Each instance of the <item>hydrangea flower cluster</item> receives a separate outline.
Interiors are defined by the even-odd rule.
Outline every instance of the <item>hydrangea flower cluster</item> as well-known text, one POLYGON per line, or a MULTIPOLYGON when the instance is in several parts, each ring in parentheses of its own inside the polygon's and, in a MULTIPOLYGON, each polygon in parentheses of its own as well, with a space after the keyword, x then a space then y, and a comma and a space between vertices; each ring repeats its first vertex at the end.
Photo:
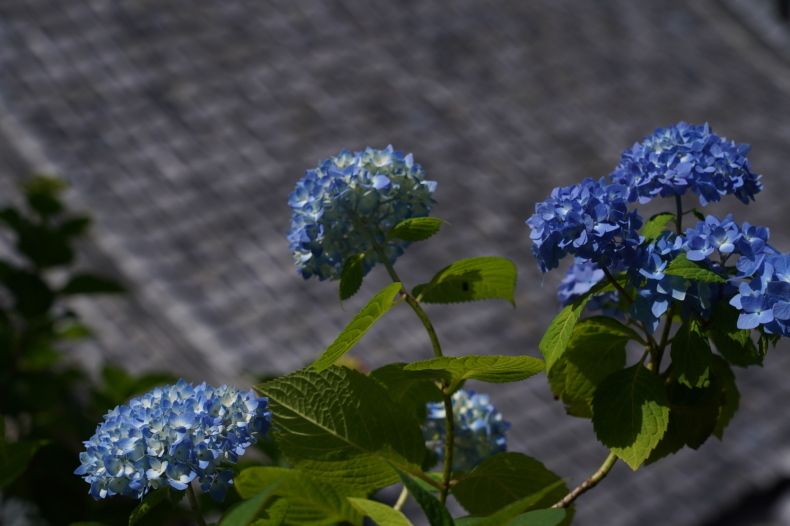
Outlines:
POLYGON ((612 183, 624 185, 629 188, 629 201, 644 203, 659 195, 663 197, 683 195, 688 189, 697 195, 702 206, 710 202, 718 202, 722 196, 732 194, 745 203, 754 199, 754 195, 762 190, 762 184, 758 181, 761 176, 751 172, 751 166, 746 157, 751 147, 746 144, 736 144, 714 134, 708 124, 696 126, 681 122, 666 128, 659 128, 642 142, 623 152, 620 163, 609 176, 612 183))
POLYGON ((267 409, 267 398, 257 398, 252 390, 245 392, 225 385, 215 388, 202 384, 196 387, 180 379, 175 385, 162 387, 109 411, 91 439, 85 442, 86 451, 80 454, 81 466, 74 472, 90 483, 90 494, 96 499, 117 494, 141 497, 149 490, 165 486, 183 490, 197 477, 203 491, 207 491, 217 501, 224 501, 227 486, 232 484, 233 469, 222 466, 223 462, 236 463, 247 447, 255 443, 267 433, 270 427, 271 414, 267 409))
MULTIPOLYGON (((453 459, 453 470, 470 471, 480 462, 489 456, 506 451, 506 440, 505 433, 510 426, 490 402, 487 394, 477 394, 472 390, 460 389, 453 394, 452 399, 455 433, 453 459)), ((422 428, 427 447, 436 454, 438 462, 443 462, 446 433, 445 421, 446 413, 443 403, 427 403, 428 415, 422 428)))
POLYGON ((365 274, 381 259, 373 250, 372 238, 381 246, 392 264, 408 245, 407 241, 392 239, 385 245, 387 232, 399 222, 411 218, 428 216, 433 203, 432 196, 436 186, 435 182, 425 180, 425 172, 419 164, 415 164, 411 154, 406 155, 389 146, 382 150, 368 148, 363 152, 350 153, 345 149, 337 156, 320 162, 317 168, 308 170, 289 197, 289 204, 292 209, 292 222, 287 236, 299 271, 306 280, 315 274, 320 280, 339 279, 345 260, 358 254, 367 254, 362 265, 365 274))
POLYGON ((766 332, 790 337, 790 254, 775 254, 765 257, 758 267, 750 282, 741 282, 738 293, 731 299, 730 303, 741 311, 737 324, 738 329, 751 329, 762 325, 766 332))
MULTIPOLYGON (((558 288, 557 297, 562 307, 566 306, 579 297, 586 293, 595 285, 605 278, 605 273, 595 263, 586 262, 572 264, 558 288)), ((619 291, 610 291, 595 295, 587 302, 587 309, 593 311, 601 311, 605 315, 616 317, 620 317, 621 313, 617 307, 620 297, 619 291)))
POLYGON ((620 185, 607 185, 605 180, 585 179, 582 183, 563 188, 555 188, 549 199, 536 205, 536 211, 526 223, 531 227, 532 250, 543 272, 556 268, 560 259, 569 254, 574 254, 576 263, 593 262, 605 267, 615 266, 621 261, 628 249, 639 244, 642 240, 637 233, 642 224, 642 219, 636 212, 628 210, 628 188, 620 185))

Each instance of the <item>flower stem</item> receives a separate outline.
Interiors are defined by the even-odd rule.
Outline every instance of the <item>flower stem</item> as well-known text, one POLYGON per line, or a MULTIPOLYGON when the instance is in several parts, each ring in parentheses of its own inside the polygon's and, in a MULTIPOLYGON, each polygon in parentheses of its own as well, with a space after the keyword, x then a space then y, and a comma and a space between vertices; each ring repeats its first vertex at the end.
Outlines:
POLYGON ((611 273, 606 267, 602 266, 601 267, 605 275, 613 286, 619 291, 627 301, 629 305, 633 304, 634 300, 622 286, 617 281, 611 273))
POLYGON ((393 506, 393 509, 400 511, 403 506, 408 498, 409 494, 407 487, 404 485, 400 494, 397 500, 393 506))
POLYGON ((606 477, 614 465, 618 457, 614 453, 610 453, 604 462, 596 472, 568 494, 561 500, 552 506, 552 508, 566 508, 582 494, 596 486, 602 479, 606 477))
POLYGON ((186 491, 190 505, 195 515, 197 522, 198 526, 207 526, 205 521, 200 511, 199 505, 195 494, 191 484, 190 483, 187 487, 186 491))

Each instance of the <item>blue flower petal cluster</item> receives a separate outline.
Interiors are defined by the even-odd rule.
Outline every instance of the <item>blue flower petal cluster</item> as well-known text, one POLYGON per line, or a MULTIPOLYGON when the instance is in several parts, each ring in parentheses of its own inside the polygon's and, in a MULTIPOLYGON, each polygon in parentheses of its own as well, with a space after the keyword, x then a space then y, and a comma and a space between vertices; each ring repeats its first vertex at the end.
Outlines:
MULTIPOLYGON (((605 273, 594 263, 586 262, 584 263, 575 263, 570 267, 558 288, 558 299, 562 307, 566 306, 579 297, 588 292, 595 285, 605 279, 605 273)), ((593 311, 601 311, 605 315, 615 317, 622 317, 621 313, 617 306, 620 298, 619 291, 608 291, 591 297, 587 304, 587 309, 593 311)))
POLYGON ((767 333, 778 334, 785 336, 790 336, 790 254, 771 254, 763 258, 750 281, 741 283, 737 294, 731 299, 730 303, 741 311, 737 324, 738 329, 751 329, 762 325, 767 333))
POLYGON ((381 246, 391 264, 409 244, 402 240, 391 240, 384 246, 389 229, 405 219, 428 216, 433 203, 432 196, 436 186, 435 182, 425 180, 425 172, 419 164, 415 164, 411 154, 406 155, 390 146, 382 150, 368 148, 363 152, 350 153, 345 149, 337 156, 320 162, 317 168, 308 170, 289 197, 289 205, 292 209, 292 223, 287 235, 299 271, 306 280, 315 274, 320 280, 339 279, 345 259, 358 254, 366 254, 363 264, 365 274, 381 259, 373 250, 372 238, 381 246))
POLYGON ((629 249, 639 244, 642 240, 637 233, 642 224, 642 219, 636 212, 628 210, 628 189, 621 185, 607 185, 605 180, 585 179, 582 183, 563 188, 555 188, 549 199, 536 205, 536 212, 526 223, 531 227, 532 251, 538 260, 540 269, 545 272, 557 267, 560 259, 569 254, 575 255, 575 263, 593 262, 605 267, 617 266, 629 249))
POLYGON ((175 385, 162 387, 109 411, 91 439, 85 442, 86 451, 80 454, 81 466, 74 472, 90 483, 90 494, 96 499, 117 494, 141 497, 149 490, 165 486, 184 490, 196 477, 203 491, 209 492, 215 500, 223 502, 227 486, 232 484, 233 471, 222 463, 235 463, 248 447, 264 436, 270 428, 271 414, 267 409, 268 398, 257 398, 252 390, 246 392, 224 385, 216 389, 204 383, 195 387, 180 379, 175 385))
MULTIPOLYGON (((453 414, 455 425, 455 434, 453 458, 453 470, 469 471, 486 458, 492 455, 506 451, 506 440, 505 433, 510 426, 490 402, 487 394, 477 394, 472 390, 457 390, 452 397, 453 414)), ((443 403, 428 403, 427 408, 428 412, 426 420, 422 428, 428 449, 434 451, 439 462, 443 462, 445 449, 446 429, 445 423, 446 413, 443 403)))
POLYGON ((684 194, 688 190, 698 195, 701 205, 719 201, 723 195, 733 194, 745 204, 754 199, 754 195, 763 189, 759 180, 761 176, 751 172, 751 166, 746 157, 751 148, 746 144, 736 144, 713 134, 709 125, 695 126, 681 122, 666 128, 659 128, 642 142, 623 152, 620 163, 610 175, 611 182, 624 185, 630 189, 629 200, 644 203, 659 195, 665 197, 684 194))

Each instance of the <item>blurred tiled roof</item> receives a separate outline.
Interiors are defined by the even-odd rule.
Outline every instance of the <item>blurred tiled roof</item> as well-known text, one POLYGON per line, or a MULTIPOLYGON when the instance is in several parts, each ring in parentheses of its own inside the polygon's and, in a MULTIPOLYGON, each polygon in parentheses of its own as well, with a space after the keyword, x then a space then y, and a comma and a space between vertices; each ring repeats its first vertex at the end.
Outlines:
MULTIPOLYGON (((439 268, 462 257, 497 255, 513 259, 520 269, 516 309, 494 302, 429 309, 449 354, 537 354, 536 344, 554 312, 553 288, 560 276, 541 277, 530 254, 526 218, 553 187, 610 173, 622 150, 657 127, 681 121, 711 124, 719 134, 754 146, 750 159, 767 188, 748 209, 731 200, 717 210, 734 208, 739 219, 772 227, 775 245, 789 248, 787 196, 790 192, 790 61, 788 28, 770 16, 768 0, 631 2, 495 1, 306 1, 4 0, 0 4, 0 128, 6 153, 0 185, 6 191, 25 168, 58 172, 72 182, 72 204, 97 216, 93 242, 85 247, 86 260, 121 275, 134 291, 133 298, 82 302, 80 308, 102 337, 83 353, 121 362, 134 370, 168 368, 195 380, 250 382, 250 372, 289 372, 317 356, 385 280, 375 271, 359 295, 340 307, 335 284, 303 281, 296 275, 284 236, 290 219, 285 197, 306 169, 342 149, 393 146, 412 152, 438 186, 435 214, 453 224, 428 244, 413 246, 398 264, 402 274, 412 285, 428 279, 439 268)), ((618 465, 608 480, 578 503, 578 525, 694 525, 754 487, 770 483, 790 465, 790 422, 782 415, 790 400, 787 346, 772 353, 767 368, 742 373, 742 410, 720 443, 713 440, 697 452, 684 451, 636 473, 618 465)), ((513 424, 510 448, 530 453, 576 484, 590 474, 605 457, 588 422, 565 416, 541 378, 490 389, 498 407, 513 424)), ((353 351, 372 365, 430 357, 429 343, 408 309, 396 309, 353 351)))

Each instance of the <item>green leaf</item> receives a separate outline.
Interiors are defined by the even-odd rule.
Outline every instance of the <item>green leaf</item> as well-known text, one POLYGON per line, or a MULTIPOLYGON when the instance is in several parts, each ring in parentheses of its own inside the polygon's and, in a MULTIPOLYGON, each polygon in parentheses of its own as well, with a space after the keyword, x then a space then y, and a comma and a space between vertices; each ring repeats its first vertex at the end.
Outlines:
POLYGON ((640 364, 636 365, 610 375, 598 386, 593 398, 593 428, 599 440, 634 470, 648 457, 666 431, 669 417, 669 401, 661 378, 640 364))
POLYGON ((366 254, 357 254, 346 259, 342 269, 339 287, 339 297, 341 301, 351 298, 360 288, 362 284, 364 275, 364 268, 363 264, 366 254))
POLYGON ((268 397, 273 415, 276 441, 284 453, 297 468, 316 478, 365 491, 373 490, 396 482, 398 478, 391 465, 409 472, 418 472, 426 455, 426 449, 422 432, 411 414, 391 401, 386 392, 376 381, 356 371, 339 367, 333 367, 319 373, 311 370, 298 371, 255 388, 260 394, 268 397))
POLYGON ((396 282, 386 287, 372 298, 368 304, 355 316, 348 325, 315 363, 310 367, 318 371, 323 371, 332 365, 355 345, 360 340, 379 318, 383 316, 389 309, 395 305, 394 298, 399 295, 403 285, 396 282))
POLYGON ((45 314, 53 305, 55 298, 53 293, 45 281, 39 276, 35 274, 22 271, 12 271, 9 276, 5 284, 14 296, 15 302, 15 309, 23 316, 27 318, 31 318, 45 314))
POLYGON ((126 289, 115 280, 92 274, 80 274, 72 277, 69 281, 58 293, 65 295, 82 294, 106 294, 125 293, 126 289))
POLYGON ((414 288, 413 296, 420 297, 420 301, 427 303, 454 303, 490 299, 503 299, 508 301, 515 307, 514 296, 517 274, 515 265, 509 260, 497 257, 478 257, 459 261, 448 266, 438 272, 428 284, 419 285, 414 288))
POLYGON ((388 239, 400 239, 411 242, 418 242, 429 238, 434 235, 440 230, 442 223, 447 223, 439 218, 425 217, 412 218, 402 221, 393 227, 388 234, 388 239))
POLYGON ((348 500, 364 514, 369 517, 379 526, 414 526, 403 513, 379 502, 366 499, 349 497, 348 500))
MULTIPOLYGON (((452 493, 461 505, 472 515, 489 515, 509 505, 561 481, 560 477, 548 469, 540 462, 524 454, 515 452, 507 452, 494 455, 485 459, 470 472, 462 476, 452 488, 452 493)), ((549 507, 563 498, 569 492, 565 486, 559 485, 536 501, 533 505, 523 509, 522 512, 543 507, 549 507)))
POLYGON ((691 318, 683 323, 675 335, 672 343, 670 355, 675 374, 679 382, 691 388, 704 386, 709 379, 709 368, 712 356, 709 339, 702 331, 698 320, 691 318))
POLYGON ((579 409, 589 406, 596 388, 606 377, 624 368, 626 360, 626 345, 629 340, 641 341, 639 335, 618 321, 604 316, 597 316, 583 319, 577 323, 565 353, 548 375, 554 396, 561 397, 571 413, 577 416, 591 416, 591 413, 579 414, 579 409))
POLYGON ((385 388, 390 399, 398 405, 408 409, 413 415, 418 425, 422 425, 426 416, 426 404, 432 402, 440 402, 443 398, 440 390, 429 371, 426 371, 426 377, 422 377, 414 372, 402 371, 406 364, 400 363, 393 363, 372 371, 369 376, 385 388))
MULTIPOLYGON (((550 508, 531 511, 517 516, 509 524, 509 526, 559 526, 565 519, 567 514, 567 510, 563 508, 550 508)), ((485 517, 464 517, 455 520, 455 526, 469 526, 478 524, 485 517)))
POLYGON ((441 357, 409 364, 404 367, 404 371, 422 371, 429 370, 435 372, 435 377, 449 380, 451 390, 462 380, 471 379, 494 383, 504 383, 517 381, 525 379, 544 370, 544 362, 536 358, 525 356, 514 357, 508 356, 482 356, 471 355, 460 357, 441 357))
POLYGON ((339 522, 346 522, 356 525, 362 524, 362 515, 345 498, 349 496, 363 497, 365 493, 319 481, 297 470, 275 467, 252 467, 244 470, 234 480, 234 484, 242 498, 247 498, 274 484, 279 484, 273 494, 283 497, 289 504, 285 517, 287 524, 310 524, 314 526, 333 524, 339 522))
POLYGON ((277 487, 277 483, 274 483, 256 495, 247 499, 232 507, 225 513, 220 521, 218 526, 248 526, 258 519, 277 487))
POLYGON ((585 307, 590 297, 588 294, 579 298, 568 305, 556 316, 547 329, 538 346, 545 360, 546 369, 549 374, 553 366, 562 356, 566 350, 582 311, 585 307))
POLYGON ((446 507, 436 498, 408 475, 402 471, 396 469, 398 475, 408 491, 425 512, 430 526, 454 526, 453 520, 446 507))
POLYGON ((642 230, 642 234, 645 238, 645 242, 649 242, 659 237, 663 231, 667 230, 667 224, 675 219, 675 214, 664 212, 652 216, 645 224, 642 230))
POLYGON ((129 526, 131 526, 137 522, 154 507, 167 499, 169 488, 167 487, 161 487, 153 491, 149 492, 135 508, 132 512, 129 519, 129 526))
POLYGON ((726 284, 727 280, 722 276, 710 270, 708 266, 702 263, 688 260, 685 253, 681 253, 676 259, 669 263, 668 267, 664 271, 665 274, 679 276, 688 279, 705 282, 726 284))
POLYGON ((289 503, 285 498, 275 497, 266 506, 262 511, 259 518, 252 523, 251 526, 281 526, 285 522, 288 510, 289 510, 289 503))
POLYGON ((717 351, 731 364, 744 368, 753 365, 762 365, 763 360, 755 344, 751 339, 747 339, 744 344, 740 343, 735 339, 716 329, 710 330, 706 333, 715 346, 717 351))
POLYGON ((548 495, 552 493, 557 487, 564 487, 564 480, 560 480, 537 492, 508 505, 480 521, 475 524, 478 526, 512 526, 516 524, 527 524, 524 519, 517 518, 527 510, 533 508, 548 495))
POLYGON ((42 440, 32 441, 22 441, 6 444, 6 458, 4 462, 0 463, 0 488, 4 488, 10 484, 24 472, 29 462, 40 448, 50 442, 47 440, 42 440))
POLYGON ((69 238, 70 237, 79 237, 87 232, 92 222, 91 218, 86 216, 80 216, 63 221, 58 227, 58 231, 61 236, 69 238))
POLYGON ((737 324, 739 313, 738 309, 726 302, 722 301, 717 301, 714 305, 712 318, 715 328, 726 335, 733 340, 743 345, 747 345, 751 340, 751 331, 747 329, 738 329, 737 324))
POLYGON ((732 419, 739 408, 740 394, 736 384, 735 376, 732 370, 724 360, 718 357, 714 356, 711 365, 712 374, 715 376, 721 389, 721 399, 717 418, 713 433, 719 440, 723 440, 723 434, 724 430, 732 419))

